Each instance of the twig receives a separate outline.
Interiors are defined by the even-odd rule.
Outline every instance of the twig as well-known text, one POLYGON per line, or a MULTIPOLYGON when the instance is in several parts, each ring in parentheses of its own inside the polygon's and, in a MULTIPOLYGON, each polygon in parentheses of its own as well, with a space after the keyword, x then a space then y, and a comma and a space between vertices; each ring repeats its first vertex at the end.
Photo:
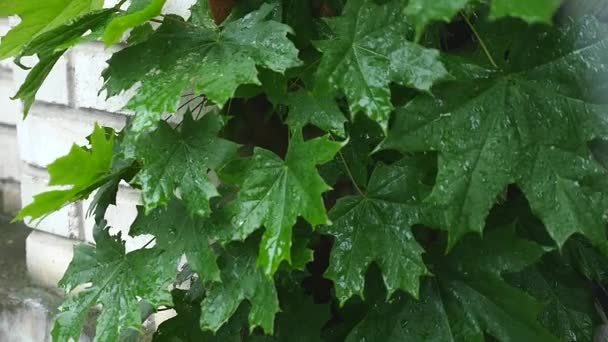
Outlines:
POLYGON ((141 249, 145 249, 147 247, 153 242, 156 240, 156 237, 153 238, 144 245, 141 249))
POLYGON ((344 156, 341 151, 338 151, 338 154, 342 162, 343 163, 348 176, 350 179, 354 187, 361 197, 367 197, 358 185, 353 176, 348 165, 344 156))
POLYGON ((462 16, 466 23, 472 31, 480 45, 490 62, 493 67, 498 69, 499 68, 489 51, 486 45, 481 37, 475 28, 472 24, 467 15, 463 12, 461 12, 461 16, 462 16))

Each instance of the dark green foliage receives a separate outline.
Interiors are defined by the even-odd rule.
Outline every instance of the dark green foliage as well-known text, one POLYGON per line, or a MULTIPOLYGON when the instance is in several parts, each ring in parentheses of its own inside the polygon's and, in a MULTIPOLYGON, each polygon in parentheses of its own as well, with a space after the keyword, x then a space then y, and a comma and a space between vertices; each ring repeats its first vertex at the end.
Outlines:
POLYGON ((177 315, 159 326, 154 341, 590 341, 608 303, 608 241, 606 235, 608 207, 608 99, 608 26, 584 10, 598 7, 586 2, 570 17, 574 1, 563 6, 561 0, 346 0, 237 0, 229 16, 216 26, 212 1, 198 0, 189 19, 160 14, 165 0, 133 0, 127 9, 102 9, 99 0, 58 0, 41 10, 33 0, 7 0, 0 3, 0 15, 21 15, 23 23, 1 40, 0 57, 37 55, 40 59, 17 94, 28 108, 55 62, 72 46, 97 39, 113 45, 131 28, 125 48, 113 55, 103 75, 109 97, 134 88, 126 108, 134 113, 122 132, 96 126, 86 147, 74 146, 69 154, 49 166, 51 184, 68 187, 39 195, 16 219, 43 217, 67 204, 95 195, 89 213, 96 217, 96 246, 80 245, 61 285, 68 292, 78 287, 61 308, 52 334, 55 341, 77 340, 89 312, 100 306, 96 340, 114 342, 127 335, 136 336, 145 318, 141 306, 153 311, 174 309, 177 315), (142 191, 142 205, 129 232, 130 236, 153 235, 149 245, 127 253, 120 235, 111 236, 103 218, 123 181, 142 191))

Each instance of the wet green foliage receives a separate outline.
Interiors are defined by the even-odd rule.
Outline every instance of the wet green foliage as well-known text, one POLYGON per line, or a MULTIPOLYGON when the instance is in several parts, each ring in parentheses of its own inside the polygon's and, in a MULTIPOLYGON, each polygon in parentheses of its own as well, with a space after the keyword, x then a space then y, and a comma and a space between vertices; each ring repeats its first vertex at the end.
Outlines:
POLYGON ((40 219, 69 203, 92 197, 96 246, 80 245, 60 286, 72 293, 60 310, 52 335, 56 342, 78 339, 89 313, 99 308, 96 341, 116 341, 137 335, 151 311, 174 309, 177 315, 159 326, 153 339, 163 341, 591 341, 607 304, 608 244, 606 233, 608 202, 607 146, 608 136, 608 26, 595 13, 558 0, 529 1, 517 0, 334 0, 330 1, 238 0, 224 23, 214 23, 212 1, 198 0, 189 18, 160 14, 165 1, 142 0, 103 10, 99 1, 55 0, 42 8, 33 0, 7 0, 0 3, 0 15, 19 15, 23 21, 0 43, 0 58, 38 55, 39 60, 17 94, 28 108, 55 62, 73 45, 98 40, 110 46, 127 37, 124 48, 112 56, 103 75, 107 95, 133 94, 125 108, 133 113, 122 132, 96 126, 86 146, 78 146, 49 166, 51 184, 63 188, 37 196, 16 219, 40 219), (124 235, 112 235, 104 220, 107 207, 115 205, 118 188, 125 182, 142 192, 142 205, 128 233, 132 237, 151 236, 150 242, 138 250, 126 251, 124 235))

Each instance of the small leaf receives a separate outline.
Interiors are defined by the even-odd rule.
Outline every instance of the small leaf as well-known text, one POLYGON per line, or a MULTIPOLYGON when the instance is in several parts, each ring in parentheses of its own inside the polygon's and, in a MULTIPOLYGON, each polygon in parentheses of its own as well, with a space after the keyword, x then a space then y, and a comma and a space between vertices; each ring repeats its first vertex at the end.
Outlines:
POLYGON ((307 124, 312 124, 326 131, 326 132, 335 134, 340 137, 345 137, 344 124, 347 120, 335 101, 331 96, 313 94, 305 90, 289 94, 286 103, 289 107, 289 114, 287 119, 287 123, 292 130, 299 131, 307 124))
POLYGON ((212 220, 192 216, 178 199, 173 199, 167 208, 159 208, 146 215, 143 208, 139 207, 137 219, 130 228, 129 234, 133 236, 148 234, 155 235, 157 247, 164 250, 169 254, 173 254, 178 261, 184 253, 190 267, 199 274, 200 279, 204 281, 221 281, 220 272, 216 261, 217 257, 211 245, 215 233, 212 220))
POLYGON ((107 26, 103 34, 103 40, 106 44, 108 46, 118 43, 126 31, 140 25, 161 14, 161 11, 166 1, 167 0, 133 0, 128 10, 124 15, 114 18, 107 26))
POLYGON ((112 162, 115 134, 113 130, 96 126, 90 138, 91 146, 90 150, 76 145, 73 146, 69 154, 50 164, 48 168, 50 179, 49 185, 72 186, 67 190, 54 190, 34 196, 34 202, 22 209, 14 220, 22 220, 28 217, 36 219, 58 210, 69 203, 87 198, 97 188, 112 180, 115 176, 112 172, 112 162))
POLYGON ((166 206, 172 199, 178 188, 182 198, 190 214, 204 216, 210 214, 209 199, 219 195, 214 184, 210 180, 207 173, 218 168, 236 155, 238 145, 217 136, 223 125, 221 117, 214 114, 205 115, 199 121, 194 121, 191 114, 185 114, 180 132, 164 122, 160 123, 158 129, 139 138, 136 143, 134 156, 143 159, 143 168, 133 181, 142 186, 144 204, 147 212, 159 206, 166 206))
POLYGON ((201 304, 202 310, 200 324, 202 329, 217 332, 235 313, 243 301, 247 300, 251 305, 249 316, 250 331, 259 326, 267 333, 272 333, 274 326, 274 316, 280 309, 274 282, 271 277, 266 276, 256 265, 258 244, 256 239, 250 239, 242 243, 233 243, 227 246, 226 251, 218 260, 221 272, 222 283, 213 283, 208 287, 206 296, 201 304))

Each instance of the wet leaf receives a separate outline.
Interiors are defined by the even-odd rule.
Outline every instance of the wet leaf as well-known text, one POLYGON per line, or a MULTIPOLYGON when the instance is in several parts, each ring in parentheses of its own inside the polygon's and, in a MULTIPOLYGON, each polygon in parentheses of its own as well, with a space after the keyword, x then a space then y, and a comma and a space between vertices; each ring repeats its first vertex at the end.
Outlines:
POLYGON ((445 210, 444 228, 450 232, 450 247, 469 231, 481 232, 487 215, 500 193, 510 184, 515 183, 521 188, 529 201, 533 212, 541 218, 552 238, 561 246, 573 233, 581 233, 600 243, 606 239, 603 214, 608 207, 604 171, 591 155, 587 142, 608 135, 608 123, 604 117, 608 106, 588 101, 585 96, 588 78, 608 74, 608 41, 605 26, 590 18, 559 31, 538 26, 530 29, 526 24, 510 21, 486 26, 483 31, 488 39, 487 46, 499 57, 503 50, 508 59, 500 61, 500 70, 490 71, 491 77, 473 77, 448 83, 434 89, 434 96, 420 95, 399 109, 384 146, 402 151, 439 151, 439 175, 428 202, 445 210))

